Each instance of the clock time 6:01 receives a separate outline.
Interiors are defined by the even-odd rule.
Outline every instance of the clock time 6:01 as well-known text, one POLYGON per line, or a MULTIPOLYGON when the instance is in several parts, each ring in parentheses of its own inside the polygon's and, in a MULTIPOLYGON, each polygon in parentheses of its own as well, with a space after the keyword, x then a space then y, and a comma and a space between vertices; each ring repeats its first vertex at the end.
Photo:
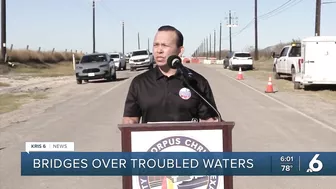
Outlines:
POLYGON ((280 159, 281 162, 293 162, 294 161, 294 157, 292 156, 281 156, 280 159))

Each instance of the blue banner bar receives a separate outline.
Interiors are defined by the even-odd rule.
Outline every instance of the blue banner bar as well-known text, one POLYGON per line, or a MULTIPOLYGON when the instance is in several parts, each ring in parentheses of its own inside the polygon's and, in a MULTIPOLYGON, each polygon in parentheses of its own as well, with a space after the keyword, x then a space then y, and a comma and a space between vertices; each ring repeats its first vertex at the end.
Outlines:
POLYGON ((26 176, 69 176, 73 175, 80 176, 129 176, 142 175, 146 176, 195 175, 239 175, 243 176, 252 175, 256 176, 277 175, 292 176, 301 175, 336 175, 336 152, 235 152, 230 153, 212 152, 206 152, 202 153, 192 152, 161 152, 157 153, 149 152, 134 152, 130 153, 114 152, 30 152, 32 153, 21 152, 21 175, 26 176))

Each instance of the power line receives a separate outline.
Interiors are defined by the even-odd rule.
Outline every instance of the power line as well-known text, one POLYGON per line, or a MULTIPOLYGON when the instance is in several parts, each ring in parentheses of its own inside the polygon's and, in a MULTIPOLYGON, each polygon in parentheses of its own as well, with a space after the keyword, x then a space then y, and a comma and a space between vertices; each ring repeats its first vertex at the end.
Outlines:
MULTIPOLYGON (((259 19, 266 20, 285 11, 299 3, 304 0, 300 0, 296 2, 296 0, 289 0, 287 1, 278 7, 266 13, 259 16, 258 16, 257 20, 259 21, 259 19), (274 13, 273 15, 271 14, 274 13)), ((247 29, 251 26, 252 26, 255 20, 256 19, 252 19, 251 21, 240 30, 237 32, 235 34, 234 32, 232 37, 236 37, 237 36, 247 29)), ((229 36, 225 38, 223 39, 226 40, 230 37, 229 36)))
POLYGON ((255 21, 264 20, 266 20, 283 12, 303 1, 303 0, 289 0, 287 1, 276 8, 272 10, 257 17, 257 18, 258 19, 254 18, 240 30, 238 32, 231 34, 228 36, 222 39, 223 40, 227 40, 237 36, 247 29, 255 23, 255 21))
MULTIPOLYGON (((270 18, 283 12, 294 6, 304 0, 299 0, 299 1, 295 3, 295 0, 294 1, 293 0, 294 4, 287 4, 293 1, 291 0, 290 0, 281 5, 277 8, 258 17, 257 20, 259 21, 260 17, 262 20, 266 20, 270 18), (284 9, 279 9, 279 7, 281 7, 284 9), (275 11, 276 13, 272 15, 272 13, 274 13, 275 11), (276 11, 279 10, 281 11, 276 11)), ((243 29, 236 33, 235 32, 233 37, 235 37, 242 33, 242 32, 248 28, 254 23, 254 19, 248 23, 243 29)))
POLYGON ((326 1, 324 2, 320 3, 322 4, 332 4, 336 3, 336 1, 326 1))

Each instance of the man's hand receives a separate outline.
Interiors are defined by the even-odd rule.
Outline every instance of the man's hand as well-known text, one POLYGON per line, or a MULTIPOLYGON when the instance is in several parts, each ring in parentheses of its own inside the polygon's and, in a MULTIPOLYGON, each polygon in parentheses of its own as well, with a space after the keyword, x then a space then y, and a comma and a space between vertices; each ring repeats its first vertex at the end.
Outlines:
POLYGON ((139 119, 140 121, 139 117, 123 117, 123 119, 122 123, 125 124, 135 124, 139 123, 139 119))

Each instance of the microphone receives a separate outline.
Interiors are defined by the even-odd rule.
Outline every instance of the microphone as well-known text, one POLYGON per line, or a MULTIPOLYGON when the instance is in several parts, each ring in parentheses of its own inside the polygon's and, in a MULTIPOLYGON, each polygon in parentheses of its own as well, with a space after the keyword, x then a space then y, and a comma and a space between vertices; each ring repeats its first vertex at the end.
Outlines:
POLYGON ((185 84, 193 91, 208 105, 215 111, 218 117, 218 122, 221 122, 222 120, 221 115, 217 109, 204 97, 196 90, 192 87, 187 78, 191 79, 193 75, 190 71, 190 70, 183 66, 182 61, 180 57, 175 55, 171 55, 173 56, 168 57, 167 62, 168 66, 171 68, 179 70, 182 74, 182 78, 185 84))
POLYGON ((167 62, 168 66, 171 68, 179 70, 182 74, 184 76, 190 79, 191 79, 193 75, 190 71, 191 70, 187 69, 184 65, 183 67, 182 61, 180 57, 176 55, 171 55, 173 56, 168 57, 167 62))

